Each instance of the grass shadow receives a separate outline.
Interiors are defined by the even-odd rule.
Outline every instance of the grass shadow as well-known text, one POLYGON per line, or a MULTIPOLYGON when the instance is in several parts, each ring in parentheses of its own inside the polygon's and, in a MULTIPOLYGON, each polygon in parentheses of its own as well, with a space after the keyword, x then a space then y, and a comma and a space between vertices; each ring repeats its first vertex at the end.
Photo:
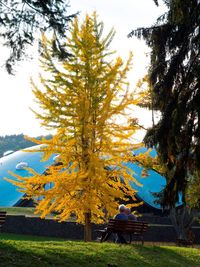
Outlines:
POLYGON ((199 250, 186 248, 172 247, 145 246, 139 245, 119 245, 111 243, 88 243, 73 241, 64 241, 60 239, 52 238, 11 235, 2 234, 0 241, 0 266, 11 267, 9 266, 45 267, 52 266, 61 267, 65 266, 84 267, 129 267, 133 266, 142 267, 188 267, 190 266, 195 267, 200 266, 200 259, 199 250))

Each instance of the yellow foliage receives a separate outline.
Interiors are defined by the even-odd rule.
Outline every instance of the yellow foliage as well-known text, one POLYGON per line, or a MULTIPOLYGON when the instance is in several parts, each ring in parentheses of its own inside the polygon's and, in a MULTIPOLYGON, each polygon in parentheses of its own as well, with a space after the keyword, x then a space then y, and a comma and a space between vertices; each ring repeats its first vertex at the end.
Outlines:
POLYGON ((31 198, 43 197, 38 203, 36 210, 43 218, 52 211, 56 212, 59 220, 63 221, 75 214, 78 222, 84 223, 85 214, 90 212, 92 222, 100 223, 116 213, 119 199, 126 201, 129 195, 135 200, 135 192, 128 182, 132 181, 138 184, 132 172, 121 163, 126 160, 126 154, 134 147, 129 143, 128 138, 133 135, 138 127, 133 123, 129 124, 126 120, 122 121, 117 119, 125 116, 127 108, 139 101, 129 90, 127 79, 127 74, 131 67, 132 53, 125 64, 121 58, 114 59, 110 56, 114 52, 109 52, 108 47, 114 35, 113 29, 106 37, 102 37, 103 24, 98 22, 95 13, 91 17, 87 15, 81 25, 76 17, 70 28, 70 35, 67 39, 66 48, 73 55, 68 59, 60 61, 53 59, 52 42, 46 36, 42 35, 43 51, 41 59, 41 65, 48 75, 39 77, 43 88, 39 89, 32 80, 33 92, 40 107, 44 110, 42 114, 35 112, 37 118, 41 120, 42 126, 58 130, 51 140, 33 140, 46 145, 42 147, 46 160, 52 153, 59 154, 57 161, 63 163, 49 167, 47 176, 34 173, 32 177, 24 178, 17 176, 14 184, 20 187, 31 198), (51 184, 53 188, 45 189, 46 184, 51 184))

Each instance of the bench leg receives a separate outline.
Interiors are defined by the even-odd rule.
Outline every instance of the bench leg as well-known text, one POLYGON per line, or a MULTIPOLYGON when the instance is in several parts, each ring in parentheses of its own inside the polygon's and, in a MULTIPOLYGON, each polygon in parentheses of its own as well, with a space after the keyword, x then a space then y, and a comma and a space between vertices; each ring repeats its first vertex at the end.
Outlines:
POLYGON ((143 235, 141 235, 141 240, 143 246, 144 244, 144 239, 143 235))
POLYGON ((129 242, 131 245, 132 241, 132 234, 130 234, 129 237, 129 242))

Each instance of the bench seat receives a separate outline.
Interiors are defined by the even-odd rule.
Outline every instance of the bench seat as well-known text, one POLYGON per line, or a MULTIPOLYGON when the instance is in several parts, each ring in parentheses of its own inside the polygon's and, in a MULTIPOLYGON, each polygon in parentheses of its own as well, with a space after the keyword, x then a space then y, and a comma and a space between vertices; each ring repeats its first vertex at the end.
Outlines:
POLYGON ((130 237, 129 243, 131 243, 132 239, 132 236, 139 236, 141 240, 142 244, 144 244, 144 238, 143 236, 146 231, 148 227, 148 223, 143 221, 120 220, 114 219, 110 219, 107 226, 108 227, 103 230, 100 230, 102 234, 101 241, 102 242, 106 241, 113 233, 120 234, 128 234, 130 237))

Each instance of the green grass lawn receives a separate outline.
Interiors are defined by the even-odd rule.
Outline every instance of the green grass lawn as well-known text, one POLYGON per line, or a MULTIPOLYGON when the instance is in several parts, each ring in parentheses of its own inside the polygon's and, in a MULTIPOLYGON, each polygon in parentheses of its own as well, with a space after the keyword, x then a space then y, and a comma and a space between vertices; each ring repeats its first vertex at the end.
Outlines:
POLYGON ((8 215, 21 215, 32 216, 37 216, 35 215, 34 215, 34 211, 35 209, 31 207, 0 207, 0 211, 6 211, 8 215))
MULTIPOLYGON (((23 215, 29 217, 40 217, 40 215, 38 214, 33 213, 35 212, 35 208, 33 207, 0 207, 0 211, 6 211, 7 213, 7 215, 23 215)), ((49 214, 45 217, 48 219, 53 219, 55 216, 55 214, 49 214)), ((70 221, 74 221, 74 218, 73 217, 68 220, 70 221)))
POLYGON ((119 245, 111 243, 89 243, 70 241, 48 238, 7 234, 0 234, 0 266, 10 267, 17 266, 30 266, 37 267, 56 266, 63 267, 67 266, 74 267, 93 267, 97 266, 108 267, 130 267, 134 266, 141 267, 174 267, 184 267, 186 266, 191 267, 200 266, 200 250, 193 248, 182 248, 170 246, 161 246, 123 245, 119 245))
MULTIPOLYGON (((35 212, 35 208, 33 207, 0 207, 0 211, 6 211, 7 213, 7 215, 23 215, 29 217, 39 217, 39 215, 34 213, 35 212)), ((45 217, 50 219, 54 217, 53 213, 48 215, 45 217)))

